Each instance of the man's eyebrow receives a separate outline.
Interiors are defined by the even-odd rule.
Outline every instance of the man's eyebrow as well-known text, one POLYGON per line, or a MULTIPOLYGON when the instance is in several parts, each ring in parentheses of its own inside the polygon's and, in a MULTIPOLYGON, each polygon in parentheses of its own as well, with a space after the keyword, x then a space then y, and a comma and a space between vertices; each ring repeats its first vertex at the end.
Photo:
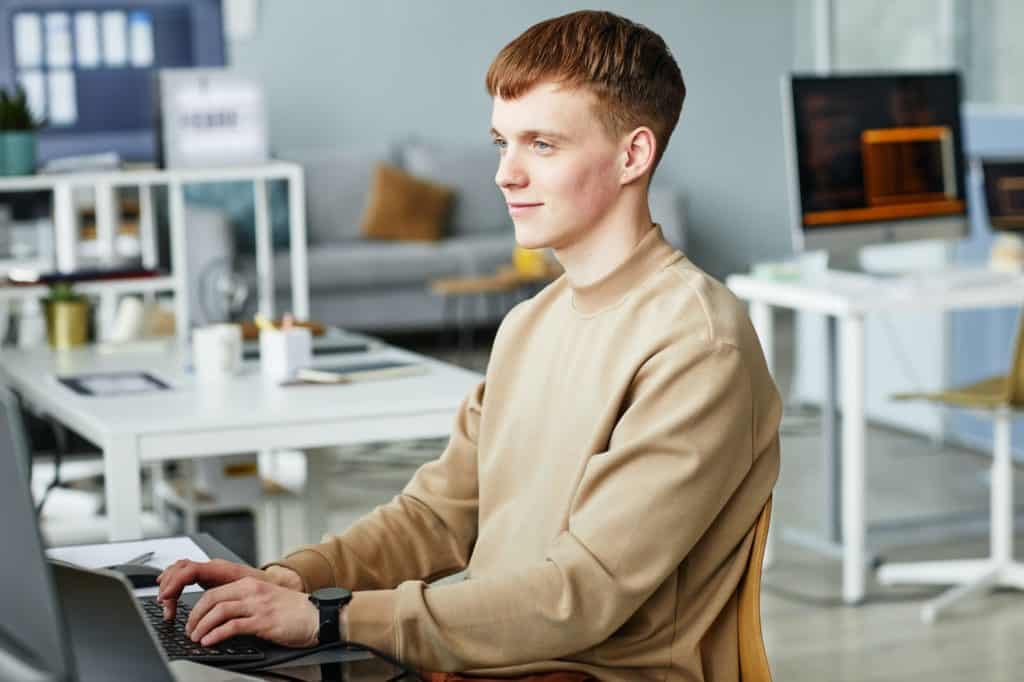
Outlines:
MULTIPOLYGON (((534 130, 525 130, 519 133, 518 137, 521 139, 531 139, 537 137, 542 137, 557 140, 564 141, 569 139, 567 135, 550 130, 532 129, 534 130)), ((492 137, 506 137, 492 126, 490 133, 492 137)))

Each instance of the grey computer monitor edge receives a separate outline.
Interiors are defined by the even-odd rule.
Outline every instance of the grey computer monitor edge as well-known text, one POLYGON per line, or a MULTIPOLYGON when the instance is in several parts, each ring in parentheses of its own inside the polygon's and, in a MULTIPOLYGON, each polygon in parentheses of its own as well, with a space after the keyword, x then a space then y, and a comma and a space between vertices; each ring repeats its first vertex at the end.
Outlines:
MULTIPOLYGON (((832 261, 846 265, 856 261, 858 252, 862 247, 890 243, 929 240, 959 240, 969 235, 968 215, 927 217, 904 220, 846 223, 832 227, 816 227, 812 230, 804 230, 801 202, 797 137, 792 85, 794 78, 833 75, 809 73, 805 74, 787 73, 780 76, 780 91, 782 103, 783 136, 790 229, 794 252, 827 251, 832 261)), ((850 72, 833 74, 839 76, 896 76, 905 74, 869 73, 850 72)), ((936 75, 932 72, 909 72, 905 75, 936 75)), ((965 178, 959 178, 962 184, 965 178)))
POLYGON ((75 678, 74 660, 68 647, 68 633, 65 621, 60 614, 60 606, 53 577, 46 564, 43 541, 36 519, 28 481, 26 462, 22 461, 27 454, 17 450, 24 445, 15 401, 9 388, 0 382, 0 515, 4 523, 5 552, 0 559, 0 630, 4 635, 0 640, 0 680, 69 680, 75 678), (30 671, 34 668, 43 668, 34 677, 30 671))

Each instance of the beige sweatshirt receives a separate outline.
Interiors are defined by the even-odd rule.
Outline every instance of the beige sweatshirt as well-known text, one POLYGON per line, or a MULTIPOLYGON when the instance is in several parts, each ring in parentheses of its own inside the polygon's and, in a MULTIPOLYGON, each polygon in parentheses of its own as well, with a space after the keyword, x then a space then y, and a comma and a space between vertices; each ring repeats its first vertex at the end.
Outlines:
POLYGON ((749 557, 753 526, 778 477, 781 404, 745 310, 730 292, 666 243, 655 226, 620 267, 592 285, 573 289, 564 276, 506 315, 496 338, 485 380, 463 401, 443 456, 421 467, 401 494, 339 535, 295 552, 279 563, 300 573, 307 591, 338 584, 356 592, 348 610, 349 638, 388 652, 426 671, 470 671, 497 676, 556 670, 584 670, 603 680, 738 680, 736 589, 749 557), (431 587, 426 582, 465 569, 470 577, 462 582, 431 587))

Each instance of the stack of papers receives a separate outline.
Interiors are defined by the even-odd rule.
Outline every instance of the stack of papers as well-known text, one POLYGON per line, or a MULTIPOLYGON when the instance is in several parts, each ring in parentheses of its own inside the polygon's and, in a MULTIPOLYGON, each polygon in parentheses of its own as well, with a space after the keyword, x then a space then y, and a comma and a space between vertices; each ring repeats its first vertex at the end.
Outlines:
MULTIPOLYGON (((71 546, 52 548, 46 551, 48 558, 66 562, 85 568, 94 569, 124 563, 135 557, 147 552, 153 552, 155 556, 145 564, 164 570, 179 559, 190 559, 194 561, 210 561, 209 556, 189 537, 174 537, 148 540, 71 546)), ((134 589, 135 596, 155 596, 158 592, 158 587, 134 589)), ((190 585, 185 588, 184 592, 199 592, 203 589, 197 585, 190 585)))

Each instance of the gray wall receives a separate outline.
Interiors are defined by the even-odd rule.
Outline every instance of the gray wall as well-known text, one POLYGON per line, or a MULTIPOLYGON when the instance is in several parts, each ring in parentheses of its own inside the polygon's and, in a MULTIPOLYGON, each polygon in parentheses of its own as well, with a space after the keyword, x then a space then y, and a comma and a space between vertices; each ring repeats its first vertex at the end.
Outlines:
MULTIPOLYGON (((389 0, 262 0, 256 33, 230 45, 229 61, 242 72, 257 76, 265 83, 271 119, 271 143, 278 152, 307 147, 357 145, 415 135, 455 143, 487 142, 491 102, 483 87, 484 73, 497 51, 520 32, 537 21, 581 8, 572 2, 531 0, 509 3, 456 0, 432 2, 389 0)), ((683 189, 689 217, 688 252, 695 261, 719 276, 747 267, 752 262, 790 252, 779 100, 779 75, 792 68, 796 19, 792 0, 689 0, 655 2, 594 2, 589 7, 612 10, 651 27, 665 38, 681 67, 688 89, 684 112, 655 179, 683 189)))

